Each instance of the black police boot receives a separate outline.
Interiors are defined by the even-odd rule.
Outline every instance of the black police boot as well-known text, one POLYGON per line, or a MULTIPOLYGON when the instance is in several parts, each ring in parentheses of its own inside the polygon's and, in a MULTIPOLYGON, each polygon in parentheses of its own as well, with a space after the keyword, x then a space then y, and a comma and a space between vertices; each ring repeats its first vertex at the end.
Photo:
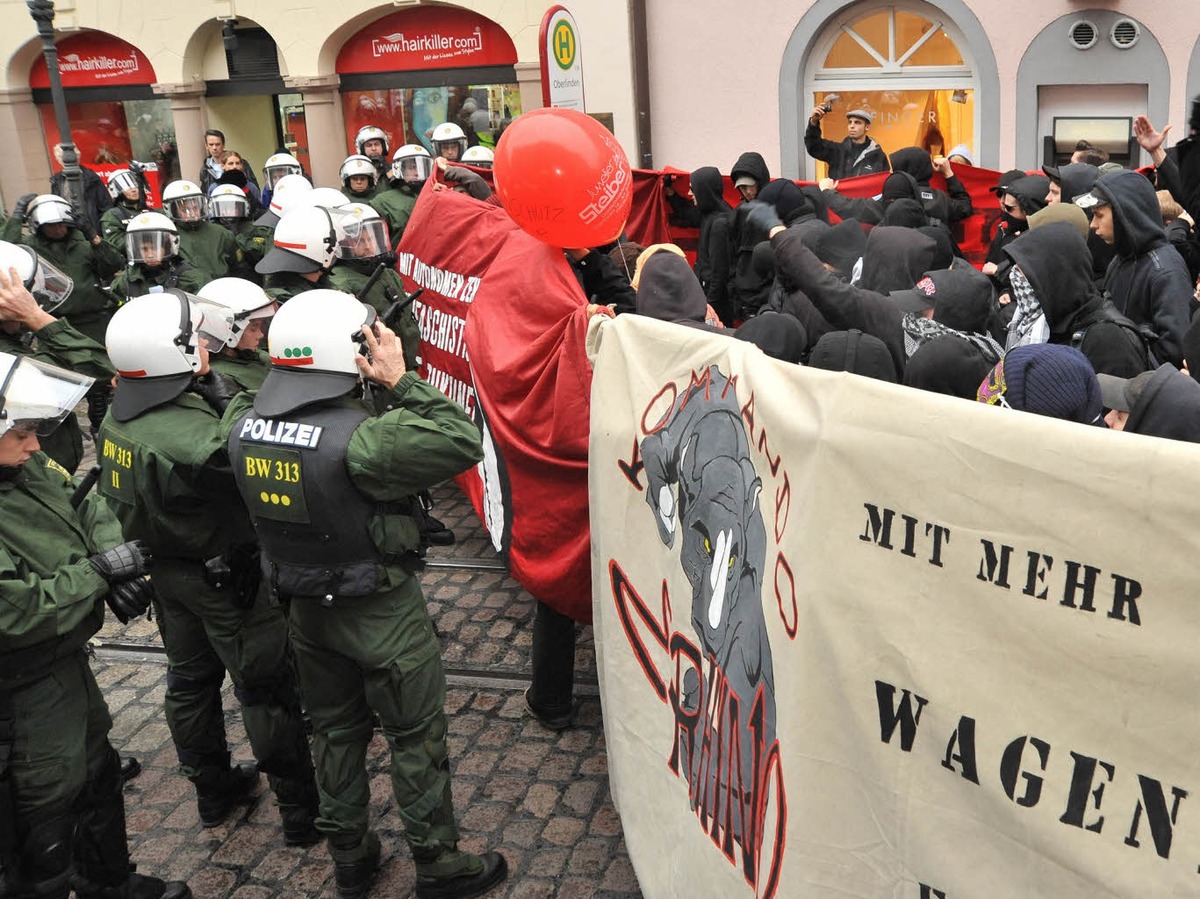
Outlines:
POLYGON ((73 855, 76 827, 76 816, 70 815, 43 821, 33 826, 19 845, 14 870, 6 872, 6 895, 21 896, 35 896, 41 899, 67 899, 74 870, 73 855))
POLYGON ((142 767, 138 759, 132 756, 123 756, 121 759, 120 770, 122 782, 126 783, 139 775, 142 771, 142 767))
POLYGON ((204 828, 214 827, 223 823, 235 807, 250 803, 259 781, 259 771, 254 763, 244 763, 230 768, 212 767, 201 767, 198 775, 192 778, 197 790, 199 817, 204 828))
POLYGON ((128 877, 127 881, 118 886, 101 888, 86 886, 77 886, 75 891, 77 899, 188 899, 192 894, 187 884, 181 881, 164 881, 159 878, 132 873, 128 877))
POLYGON ((279 809, 282 823, 285 846, 310 846, 322 840, 322 834, 316 829, 315 822, 318 812, 319 796, 315 782, 310 774, 309 780, 299 780, 290 778, 274 777, 269 778, 279 809))
POLYGON ((335 880, 339 899, 364 899, 369 893, 378 871, 381 851, 380 841, 374 832, 368 832, 366 840, 356 846, 339 845, 339 838, 335 836, 331 840, 331 853, 335 862, 335 880), (339 856, 350 860, 339 860, 339 856))
POLYGON ((414 850, 417 865, 416 896, 420 899, 470 899, 484 895, 505 880, 508 872, 506 857, 497 852, 488 852, 478 856, 454 850, 436 861, 423 862, 420 854, 414 850), (449 864, 445 863, 447 855, 454 860, 449 864), (463 873, 453 873, 456 868, 463 873))

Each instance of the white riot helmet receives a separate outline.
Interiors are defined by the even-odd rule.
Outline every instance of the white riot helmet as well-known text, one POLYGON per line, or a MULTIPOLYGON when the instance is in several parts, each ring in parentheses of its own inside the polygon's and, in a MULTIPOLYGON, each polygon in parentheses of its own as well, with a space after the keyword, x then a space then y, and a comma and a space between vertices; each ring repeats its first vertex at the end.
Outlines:
POLYGON ((336 256, 338 243, 347 237, 347 231, 343 224, 344 217, 339 210, 332 210, 319 206, 305 206, 284 213, 274 231, 273 247, 254 268, 261 274, 288 272, 303 274, 327 270, 331 267, 336 256))
POLYGON ((73 288, 73 280, 51 263, 37 255, 33 249, 25 245, 0 241, 0 270, 7 276, 10 269, 16 269, 23 285, 33 296, 40 307, 47 312, 53 311, 69 296, 73 288))
POLYGON ((143 197, 141 181, 137 175, 127 169, 121 169, 110 173, 106 185, 109 193, 113 200, 119 203, 124 199, 130 202, 140 202, 143 197), (125 191, 136 191, 136 197, 130 198, 125 196, 125 191))
POLYGON ((199 333, 203 323, 203 311, 191 296, 180 290, 173 288, 133 298, 117 309, 109 323, 106 334, 106 345, 109 357, 118 374, 111 410, 117 421, 127 421, 154 407, 172 400, 186 389, 203 366, 199 333))
POLYGON ((303 170, 298 160, 289 153, 277 153, 268 157, 264 164, 263 170, 264 176, 264 187, 273 191, 280 179, 288 175, 303 175, 303 170))
POLYGON ((357 221, 357 227, 348 229, 355 236, 348 236, 339 242, 337 249, 337 258, 346 260, 375 258, 389 252, 391 248, 390 237, 387 224, 373 207, 364 203, 348 203, 339 210, 345 214, 348 221, 357 221))
POLYGON ((245 279, 233 277, 222 277, 209 282, 196 295, 201 304, 203 313, 202 334, 218 342, 218 347, 205 343, 211 353, 225 347, 236 348, 249 321, 272 317, 277 309, 277 304, 261 287, 245 279))
POLYGON ((460 161, 467 150, 468 141, 461 127, 455 123, 445 122, 435 127, 430 138, 435 155, 444 157, 449 161, 460 161))
POLYGON ((178 180, 170 183, 162 190, 162 202, 167 214, 177 222, 187 224, 196 223, 203 219, 206 211, 205 197, 199 186, 194 181, 178 180))
POLYGON ((424 182, 432 172, 433 158, 423 146, 415 144, 408 144, 398 148, 393 156, 393 161, 391 169, 391 177, 396 180, 412 184, 419 184, 424 182))
POLYGON ((54 194, 46 194, 35 197, 29 204, 26 214, 26 220, 30 228, 35 230, 47 224, 64 223, 73 227, 77 226, 76 219, 69 202, 65 199, 54 194))
MULTIPOLYGON (((342 192, 333 188, 319 187, 299 196, 296 206, 315 206, 332 209, 346 205, 350 200, 342 192)), ((294 207, 288 205, 284 211, 289 211, 294 207)))
POLYGON ((290 208, 290 204, 297 202, 300 196, 314 189, 311 183, 302 175, 287 175, 280 179, 272 192, 268 210, 256 220, 255 224, 268 226, 272 227, 277 224, 281 215, 290 208))
POLYGON ((232 220, 243 220, 248 218, 250 210, 250 203, 243 189, 231 184, 222 184, 214 186, 210 194, 208 204, 209 217, 213 219, 232 220))
POLYGON ((44 437, 52 432, 67 415, 71 414, 93 383, 94 379, 23 356, 0 352, 0 436, 14 428, 27 433, 32 432, 44 437))
POLYGON ((363 155, 351 155, 346 158, 340 167, 339 174, 343 188, 347 191, 351 190, 349 183, 350 178, 359 176, 369 178, 369 187, 373 188, 379 179, 378 171, 370 158, 363 155))
POLYGON ((494 161, 494 151, 487 147, 480 145, 468 148, 464 154, 461 161, 468 164, 483 168, 491 169, 494 161))
POLYGON ((177 228, 171 220, 160 213, 150 212, 143 212, 129 220, 126 227, 125 238, 125 247, 126 255, 130 263, 156 267, 161 265, 179 253, 180 241, 177 228))
POLYGON ((364 337, 360 328, 372 325, 377 317, 374 309, 347 293, 334 290, 318 289, 297 294, 281 307, 273 320, 268 341, 271 369, 255 399, 254 408, 261 416, 281 415, 312 402, 342 396, 355 388, 360 376, 355 359, 362 350, 364 337))
POLYGON ((377 126, 368 125, 359 129, 354 138, 355 146, 357 154, 371 158, 366 152, 365 146, 368 141, 377 140, 382 143, 382 150, 378 158, 386 159, 389 151, 389 142, 387 134, 377 126))

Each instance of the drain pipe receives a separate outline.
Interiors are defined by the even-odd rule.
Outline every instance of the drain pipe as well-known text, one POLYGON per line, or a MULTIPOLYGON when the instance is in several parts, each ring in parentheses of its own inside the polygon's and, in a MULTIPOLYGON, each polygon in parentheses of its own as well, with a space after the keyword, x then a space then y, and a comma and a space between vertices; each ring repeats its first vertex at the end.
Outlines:
POLYGON ((634 168, 653 169, 652 136, 652 127, 650 103, 650 82, 648 66, 646 0, 629 0, 629 13, 636 126, 637 158, 634 162, 634 168))

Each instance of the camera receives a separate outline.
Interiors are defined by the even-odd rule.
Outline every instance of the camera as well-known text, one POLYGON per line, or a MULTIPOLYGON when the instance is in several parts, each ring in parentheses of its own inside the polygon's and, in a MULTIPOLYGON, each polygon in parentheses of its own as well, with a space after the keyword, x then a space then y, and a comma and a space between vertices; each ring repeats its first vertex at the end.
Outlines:
POLYGON ((832 104, 827 100, 821 107, 826 114, 832 111, 832 104))

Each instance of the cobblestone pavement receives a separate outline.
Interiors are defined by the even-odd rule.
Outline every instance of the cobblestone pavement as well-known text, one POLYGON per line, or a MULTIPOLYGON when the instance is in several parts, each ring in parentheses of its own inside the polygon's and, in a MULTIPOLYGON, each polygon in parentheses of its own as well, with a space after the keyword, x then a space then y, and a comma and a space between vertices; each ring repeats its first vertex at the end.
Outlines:
MULTIPOLYGON (((637 897, 641 895, 624 845, 620 823, 610 800, 591 628, 581 630, 577 655, 577 691, 583 699, 577 727, 557 734, 543 728, 525 713, 522 694, 527 685, 533 599, 505 574, 470 507, 452 485, 435 491, 436 513, 460 538, 455 546, 431 550, 431 565, 422 576, 429 608, 442 638, 450 688, 447 697, 455 804, 466 850, 500 850, 509 861, 510 879, 493 897, 637 897)), ((97 638, 96 671, 114 716, 113 744, 124 754, 138 757, 145 770, 125 787, 128 827, 134 859, 145 873, 187 881, 198 899, 255 899, 335 896, 330 858, 323 844, 308 849, 283 847, 277 814, 263 784, 257 802, 215 829, 201 829, 191 785, 175 771, 176 759, 162 711, 166 667, 154 623, 141 619, 123 627, 111 618, 97 638)), ((391 794, 386 743, 377 732, 368 752, 372 825, 384 841, 383 866, 371 896, 403 897, 412 893, 415 877, 391 794)), ((227 730, 236 761, 252 759, 234 697, 227 681, 225 696, 227 730)))

